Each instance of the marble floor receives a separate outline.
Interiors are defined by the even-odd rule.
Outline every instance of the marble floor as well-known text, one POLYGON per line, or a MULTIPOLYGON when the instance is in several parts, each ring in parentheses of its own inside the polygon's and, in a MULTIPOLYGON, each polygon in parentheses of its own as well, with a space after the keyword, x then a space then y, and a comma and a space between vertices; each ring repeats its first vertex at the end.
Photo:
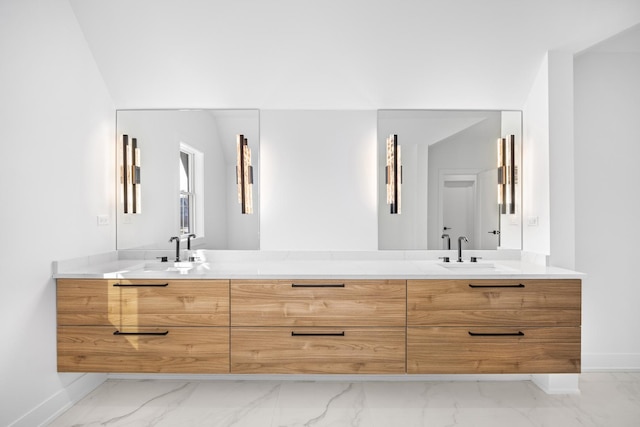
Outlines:
POLYGON ((353 426, 367 427, 456 426, 509 426, 554 426, 569 427, 576 426, 640 427, 640 373, 585 373, 580 376, 581 395, 547 395, 529 381, 469 382, 458 381, 400 382, 365 381, 361 382, 301 381, 195 381, 110 379, 51 423, 50 426, 232 426, 236 427, 353 426))

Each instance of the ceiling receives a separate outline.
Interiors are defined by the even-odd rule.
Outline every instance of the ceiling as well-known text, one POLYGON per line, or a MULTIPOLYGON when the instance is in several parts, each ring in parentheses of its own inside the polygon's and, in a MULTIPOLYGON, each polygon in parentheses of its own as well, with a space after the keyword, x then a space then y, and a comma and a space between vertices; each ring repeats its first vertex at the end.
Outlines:
POLYGON ((69 0, 117 108, 219 108, 322 109, 436 108, 521 109, 546 52, 560 50, 577 53, 640 23, 640 0, 279 0, 69 0))

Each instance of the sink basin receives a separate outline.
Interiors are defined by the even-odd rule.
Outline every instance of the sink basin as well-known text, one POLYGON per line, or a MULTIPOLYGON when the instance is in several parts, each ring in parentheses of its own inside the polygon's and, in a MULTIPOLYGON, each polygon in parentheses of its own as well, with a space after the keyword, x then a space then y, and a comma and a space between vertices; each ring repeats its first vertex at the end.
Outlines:
POLYGON ((144 264, 143 271, 157 272, 162 271, 174 271, 180 272, 185 271, 185 272, 191 269, 196 265, 192 262, 153 262, 144 264))
POLYGON ((452 262, 446 263, 442 262, 438 264, 446 268, 455 270, 460 269, 494 269, 496 268, 495 264, 488 262, 476 262, 472 263, 467 261, 468 262, 452 262))

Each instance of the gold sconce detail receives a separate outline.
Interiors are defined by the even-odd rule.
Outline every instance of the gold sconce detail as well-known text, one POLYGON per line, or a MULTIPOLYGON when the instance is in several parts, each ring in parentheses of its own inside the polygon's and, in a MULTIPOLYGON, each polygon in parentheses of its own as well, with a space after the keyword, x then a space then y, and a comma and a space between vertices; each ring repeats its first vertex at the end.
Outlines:
POLYGON ((248 146, 248 139, 241 135, 237 135, 237 158, 236 173, 238 200, 242 207, 242 214, 252 214, 253 212, 252 190, 253 178, 253 167, 251 164, 251 151, 248 146))
POLYGON ((515 214, 515 186, 517 182, 517 171, 515 163, 515 135, 509 135, 508 139, 504 138, 498 139, 497 147, 498 185, 498 198, 499 210, 501 214, 515 214))
POLYGON ((123 186, 123 205, 125 214, 132 213, 134 214, 141 213, 141 183, 140 174, 141 170, 140 163, 140 150, 137 145, 137 139, 132 137, 130 141, 128 135, 124 134, 122 137, 122 155, 121 178, 121 182, 123 186))
POLYGON ((401 148, 398 144, 398 139, 397 135, 391 135, 387 138, 386 161, 386 166, 385 170, 386 174, 387 198, 387 204, 390 205, 390 214, 401 214, 401 195, 402 173, 401 152, 401 148))

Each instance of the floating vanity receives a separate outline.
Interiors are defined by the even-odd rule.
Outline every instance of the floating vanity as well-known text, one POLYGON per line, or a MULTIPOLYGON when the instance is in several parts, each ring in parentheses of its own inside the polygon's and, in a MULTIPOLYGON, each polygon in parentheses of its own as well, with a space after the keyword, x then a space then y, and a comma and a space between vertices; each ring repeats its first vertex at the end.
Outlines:
POLYGON ((254 374, 492 374, 580 373, 581 275, 571 271, 525 263, 517 260, 488 261, 474 266, 448 266, 434 260, 406 259, 271 259, 266 255, 247 256, 247 261, 215 261, 176 265, 152 260, 101 260, 57 269, 57 313, 58 371, 65 372, 254 374))

